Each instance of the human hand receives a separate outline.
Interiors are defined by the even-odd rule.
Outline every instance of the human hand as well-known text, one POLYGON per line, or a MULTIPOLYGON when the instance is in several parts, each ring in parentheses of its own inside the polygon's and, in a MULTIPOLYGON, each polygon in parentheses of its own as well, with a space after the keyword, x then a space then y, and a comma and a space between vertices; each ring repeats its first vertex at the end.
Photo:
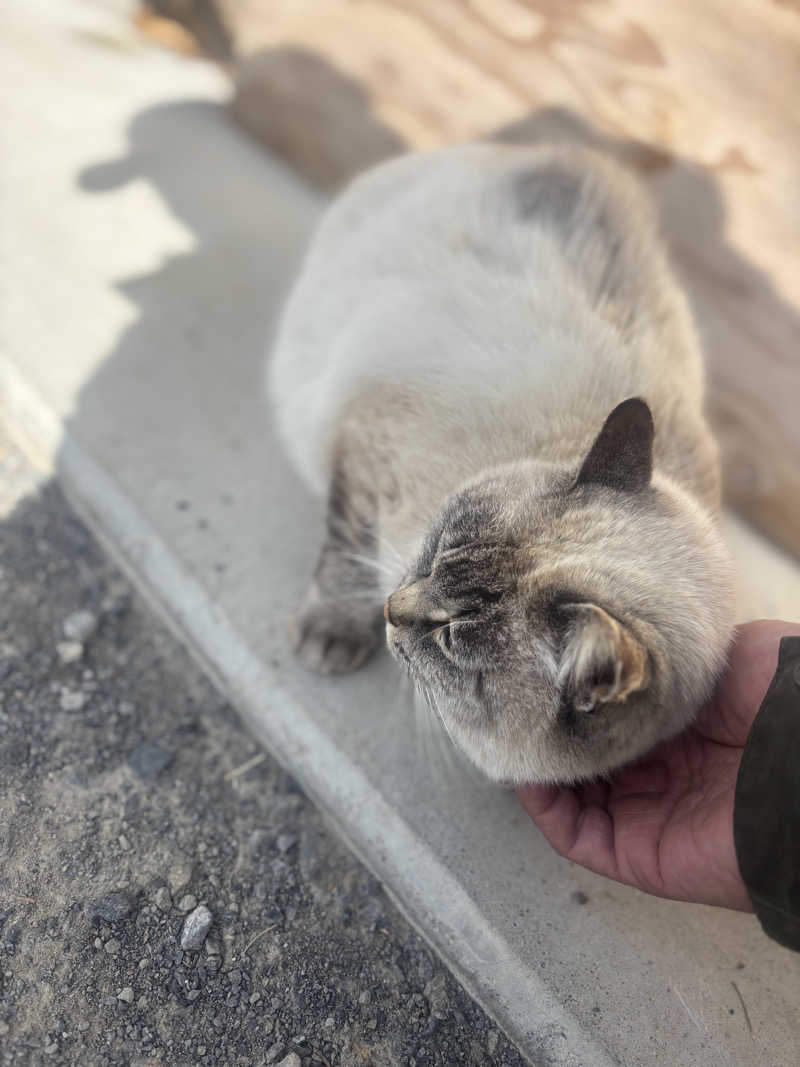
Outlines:
POLYGON ((733 839, 733 809, 737 774, 748 733, 777 666, 780 637, 800 634, 800 624, 764 620, 741 626, 731 653, 730 666, 711 701, 702 709, 695 724, 677 738, 660 745, 640 761, 614 774, 610 779, 576 787, 524 786, 517 791, 523 806, 555 850, 564 857, 599 874, 658 896, 751 911, 752 907, 738 868, 733 839))

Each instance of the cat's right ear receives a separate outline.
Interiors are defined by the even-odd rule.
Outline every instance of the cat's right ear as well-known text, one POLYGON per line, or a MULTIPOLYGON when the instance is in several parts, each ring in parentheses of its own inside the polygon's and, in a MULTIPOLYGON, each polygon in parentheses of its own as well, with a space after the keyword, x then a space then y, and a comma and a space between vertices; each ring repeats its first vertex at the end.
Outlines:
POLYGON ((630 398, 617 406, 607 418, 582 466, 575 485, 595 484, 622 491, 635 492, 648 487, 652 475, 654 426, 651 411, 646 402, 640 398, 630 398))
POLYGON ((564 604, 563 610, 571 616, 569 636, 562 653, 559 675, 559 681, 565 696, 576 711, 589 712, 605 703, 622 703, 631 695, 646 688, 651 680, 646 648, 629 628, 594 603, 564 604))

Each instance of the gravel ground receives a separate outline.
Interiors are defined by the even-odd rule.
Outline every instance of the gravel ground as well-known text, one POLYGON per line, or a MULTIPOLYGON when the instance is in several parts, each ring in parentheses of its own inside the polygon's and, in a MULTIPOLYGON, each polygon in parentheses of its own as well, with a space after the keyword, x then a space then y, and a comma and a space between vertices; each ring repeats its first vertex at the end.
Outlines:
POLYGON ((0 437, 0 1064, 57 1064, 180 1067, 187 1065, 460 1065, 497 1064, 523 1067, 520 1055, 454 981, 386 898, 379 883, 345 850, 289 776, 260 751, 223 698, 125 583, 52 482, 39 486, 19 453, 0 437))

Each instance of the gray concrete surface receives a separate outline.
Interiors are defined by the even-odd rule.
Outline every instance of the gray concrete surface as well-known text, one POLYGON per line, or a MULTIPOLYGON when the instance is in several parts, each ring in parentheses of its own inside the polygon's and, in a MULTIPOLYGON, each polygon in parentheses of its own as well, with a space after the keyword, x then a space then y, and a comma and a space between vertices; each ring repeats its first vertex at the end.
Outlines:
POLYGON ((387 899, 380 885, 329 831, 320 813, 245 729, 236 714, 113 567, 52 480, 38 479, 0 429, 0 1051, 2 1066, 112 1067, 332 1067, 451 1067, 480 1067, 487 1062, 522 1067, 523 1059, 461 988, 387 899))
MULTIPOLYGON (((646 898, 559 861, 523 816, 513 797, 425 756, 393 665, 381 657, 353 678, 328 682, 308 676, 290 659, 283 624, 311 568, 321 520, 317 505, 303 496, 272 438, 261 398, 262 353, 282 295, 321 207, 283 167, 265 157, 230 126, 222 105, 226 89, 215 71, 129 42, 39 23, 17 13, 7 19, 2 47, 2 114, 7 146, 6 198, 15 202, 4 236, 5 275, 14 274, 0 341, 0 407, 31 451, 52 458, 65 485, 115 552, 218 678, 255 731, 315 799, 466 985, 536 1064, 795 1065, 800 1059, 800 960, 766 941, 753 918, 646 898), (748 1006, 750 1025, 742 1014, 734 982, 748 1006)), ((740 526, 731 526, 743 577, 742 614, 798 615, 800 574, 740 526)))

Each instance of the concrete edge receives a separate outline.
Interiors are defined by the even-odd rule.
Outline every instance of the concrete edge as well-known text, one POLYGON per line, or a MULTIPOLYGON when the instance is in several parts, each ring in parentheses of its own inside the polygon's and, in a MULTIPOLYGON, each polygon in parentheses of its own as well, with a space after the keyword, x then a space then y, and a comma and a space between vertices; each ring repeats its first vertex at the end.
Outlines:
POLYGON ((573 1064, 610 1067, 617 1062, 555 998, 538 976, 517 958, 508 943, 494 932, 473 900, 352 762, 316 724, 299 701, 282 686, 278 677, 258 659, 197 581, 185 573, 169 549, 103 468, 89 455, 8 357, 0 353, 0 418, 12 438, 37 466, 56 475, 73 505, 130 580, 231 701, 256 737, 298 781, 364 864, 378 877, 400 910, 449 967, 467 990, 537 1067, 573 1064))

